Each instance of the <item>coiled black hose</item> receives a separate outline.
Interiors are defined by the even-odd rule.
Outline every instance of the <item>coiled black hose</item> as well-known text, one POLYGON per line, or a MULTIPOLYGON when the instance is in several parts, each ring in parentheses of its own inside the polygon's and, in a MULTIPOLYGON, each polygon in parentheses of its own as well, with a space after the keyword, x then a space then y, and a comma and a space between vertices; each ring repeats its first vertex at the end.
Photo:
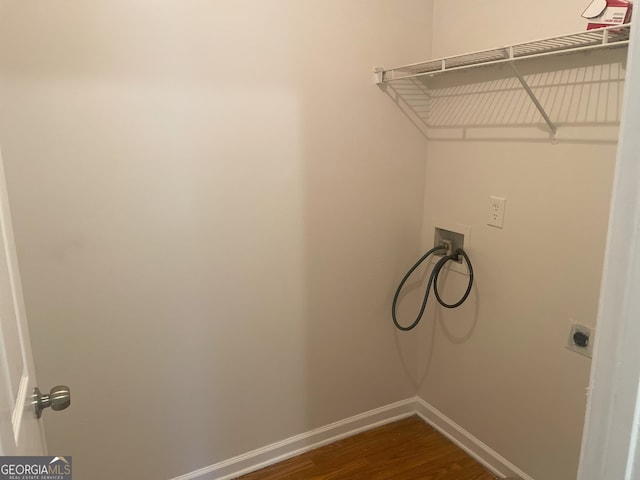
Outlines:
POLYGON ((425 293, 420 310, 416 319, 408 326, 403 326, 399 324, 396 315, 396 307, 399 295, 404 285, 413 272, 431 255, 436 252, 446 248, 438 246, 425 253, 410 269, 401 281, 395 294, 392 305, 392 317, 394 325, 401 331, 409 331, 416 327, 419 323, 424 313, 432 285, 433 285, 435 296, 439 304, 446 308, 456 308, 465 302, 471 291, 474 277, 473 268, 469 258, 463 249, 459 248, 451 255, 447 255, 440 259, 435 265, 429 277, 425 293), (437 283, 440 272, 444 266, 449 261, 457 261, 461 255, 466 263, 469 275, 469 279, 467 289, 459 301, 452 304, 448 304, 442 300, 439 293, 437 283))

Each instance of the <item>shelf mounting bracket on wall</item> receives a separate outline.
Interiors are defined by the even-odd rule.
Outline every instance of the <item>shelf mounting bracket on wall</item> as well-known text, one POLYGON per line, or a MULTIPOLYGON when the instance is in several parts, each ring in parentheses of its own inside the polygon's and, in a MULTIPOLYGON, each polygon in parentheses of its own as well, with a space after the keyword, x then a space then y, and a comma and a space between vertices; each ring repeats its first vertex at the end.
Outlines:
POLYGON ((528 84, 525 79, 516 66, 513 62, 510 62, 509 65, 525 91, 541 115, 548 126, 551 132, 552 137, 552 141, 554 144, 557 143, 558 138, 558 134, 557 127, 552 121, 542 105, 535 95, 531 88, 528 84))

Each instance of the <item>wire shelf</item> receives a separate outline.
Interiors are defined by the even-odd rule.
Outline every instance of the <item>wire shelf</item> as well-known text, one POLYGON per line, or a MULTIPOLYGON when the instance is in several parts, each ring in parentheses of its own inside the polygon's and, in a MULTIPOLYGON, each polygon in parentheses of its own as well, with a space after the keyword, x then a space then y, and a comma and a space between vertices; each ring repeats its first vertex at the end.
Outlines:
POLYGON ((382 83, 414 77, 439 75, 447 72, 493 65, 501 63, 512 63, 518 61, 552 55, 608 48, 620 48, 628 45, 630 36, 631 24, 622 25, 597 29, 498 48, 411 64, 390 69, 375 69, 378 83, 382 83))

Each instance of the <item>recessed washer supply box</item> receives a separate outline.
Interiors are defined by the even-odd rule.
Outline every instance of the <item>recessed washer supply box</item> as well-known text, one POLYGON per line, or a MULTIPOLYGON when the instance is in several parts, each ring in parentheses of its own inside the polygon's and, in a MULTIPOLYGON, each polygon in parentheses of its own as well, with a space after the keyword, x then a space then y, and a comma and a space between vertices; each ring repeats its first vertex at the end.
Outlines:
POLYGON ((587 30, 624 24, 629 23, 631 19, 633 5, 630 1, 622 0, 593 0, 592 2, 583 13, 582 16, 588 20, 587 30))

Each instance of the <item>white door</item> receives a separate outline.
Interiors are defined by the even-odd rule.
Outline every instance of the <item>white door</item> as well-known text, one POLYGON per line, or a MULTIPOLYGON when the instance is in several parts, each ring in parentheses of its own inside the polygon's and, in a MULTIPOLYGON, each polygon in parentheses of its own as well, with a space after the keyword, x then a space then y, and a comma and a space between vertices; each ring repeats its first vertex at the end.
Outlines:
POLYGON ((0 155, 0 456, 17 455, 46 455, 47 451, 41 421, 36 418, 33 396, 36 380, 28 330, 14 240, 3 163, 0 155))
POLYGON ((640 336, 640 245, 640 135, 640 29, 640 24, 635 20, 628 57, 622 117, 607 246, 597 323, 598 329, 595 344, 587 409, 578 476, 580 480, 622 479, 629 480, 640 478, 640 351, 637 340, 640 336))

